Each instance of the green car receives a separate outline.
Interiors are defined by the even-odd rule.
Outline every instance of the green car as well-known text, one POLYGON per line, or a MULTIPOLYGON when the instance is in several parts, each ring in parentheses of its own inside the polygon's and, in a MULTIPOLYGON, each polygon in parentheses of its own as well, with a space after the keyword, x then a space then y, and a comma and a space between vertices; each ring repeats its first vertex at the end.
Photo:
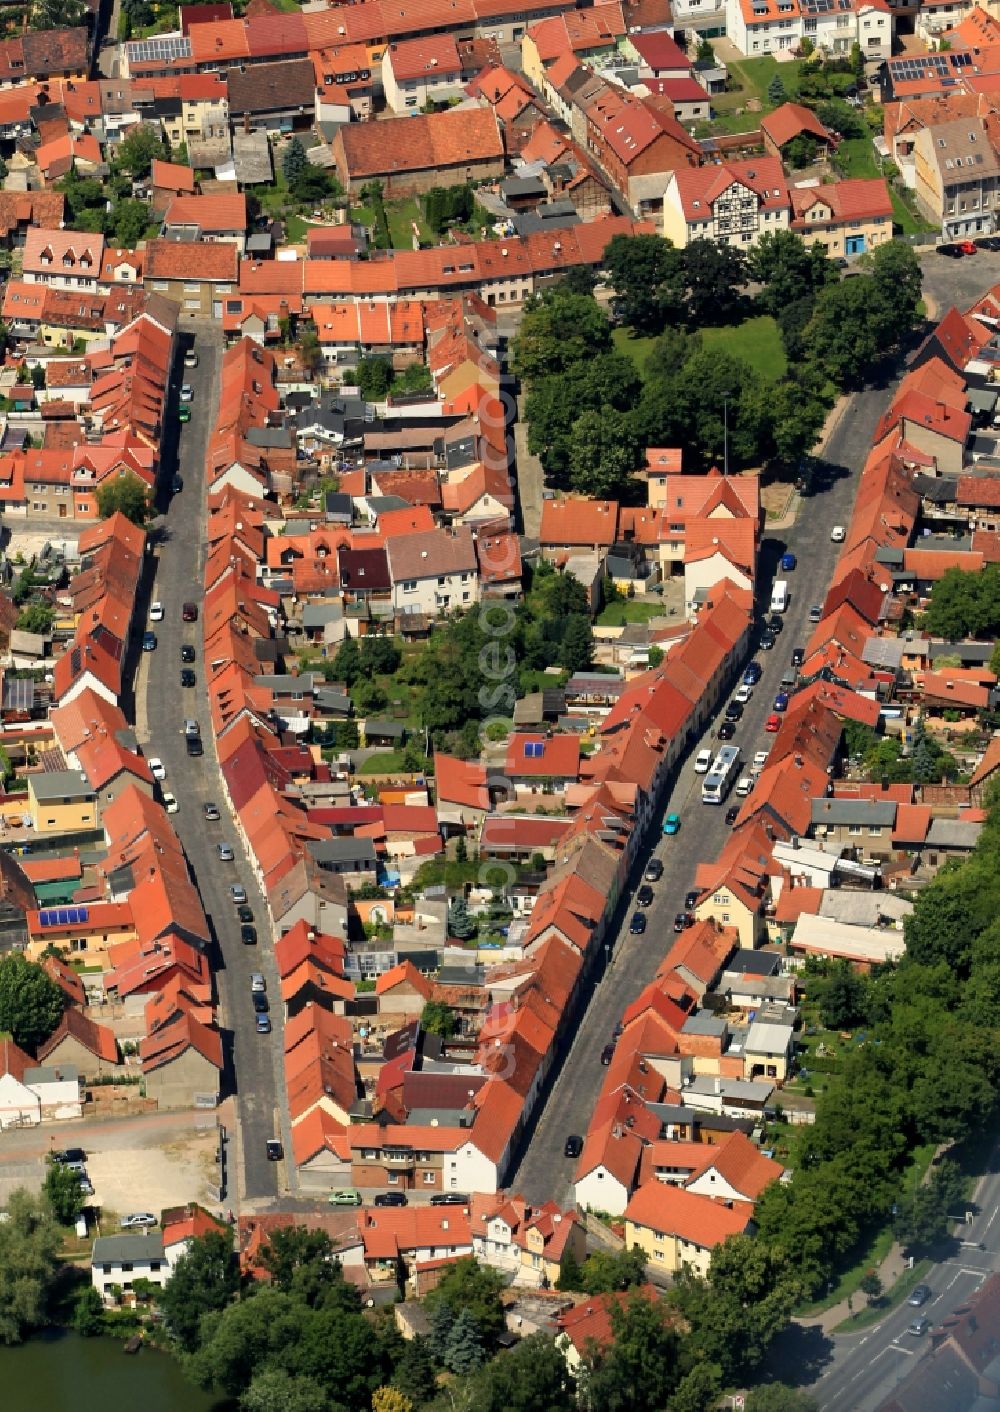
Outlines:
POLYGON ((665 817, 662 831, 664 835, 676 835, 679 831, 681 822, 678 813, 670 813, 665 817))
POLYGON ((185 406, 181 406, 178 411, 177 416, 179 422, 186 423, 190 421, 191 417, 191 412, 189 407, 185 406))
POLYGON ((360 1193, 357 1189, 349 1188, 343 1188, 331 1192, 328 1197, 329 1204, 356 1207, 362 1205, 362 1198, 360 1193))

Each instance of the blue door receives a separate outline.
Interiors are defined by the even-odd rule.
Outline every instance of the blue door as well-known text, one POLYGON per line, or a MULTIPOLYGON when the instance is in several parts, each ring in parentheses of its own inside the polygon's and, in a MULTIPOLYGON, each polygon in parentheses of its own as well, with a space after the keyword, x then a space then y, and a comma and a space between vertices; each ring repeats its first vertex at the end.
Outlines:
POLYGON ((865 239, 864 235, 857 235, 845 237, 845 251, 848 256, 862 254, 865 250, 865 239))

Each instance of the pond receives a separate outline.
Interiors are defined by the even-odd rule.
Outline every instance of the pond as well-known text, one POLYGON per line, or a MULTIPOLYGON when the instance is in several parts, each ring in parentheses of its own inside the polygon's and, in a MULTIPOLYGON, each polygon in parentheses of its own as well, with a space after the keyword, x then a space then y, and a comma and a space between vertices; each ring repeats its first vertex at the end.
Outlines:
POLYGON ((84 1339, 69 1331, 49 1330, 14 1348, 0 1347, 0 1387, 4 1412, 109 1412, 113 1409, 141 1408, 143 1412, 225 1412, 227 1405, 196 1388, 184 1377, 179 1363, 167 1354, 144 1348, 135 1357, 124 1354, 122 1342, 108 1338, 84 1339))

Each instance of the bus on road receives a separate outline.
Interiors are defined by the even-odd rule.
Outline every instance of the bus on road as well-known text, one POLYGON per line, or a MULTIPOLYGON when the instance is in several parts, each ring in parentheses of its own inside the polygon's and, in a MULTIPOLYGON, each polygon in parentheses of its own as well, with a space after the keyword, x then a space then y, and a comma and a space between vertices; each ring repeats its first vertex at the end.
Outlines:
POLYGON ((709 804, 721 804, 727 795, 738 772, 740 760, 740 750, 738 746, 726 745, 721 747, 702 786, 702 802, 709 804))

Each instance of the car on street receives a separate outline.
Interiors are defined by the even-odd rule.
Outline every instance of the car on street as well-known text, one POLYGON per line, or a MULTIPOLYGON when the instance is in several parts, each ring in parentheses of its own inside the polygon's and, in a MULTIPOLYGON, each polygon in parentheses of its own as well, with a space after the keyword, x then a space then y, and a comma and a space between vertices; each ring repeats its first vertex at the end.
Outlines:
POLYGON ((663 822, 662 831, 664 835, 669 836, 675 835, 679 832, 681 823, 680 816, 676 813, 672 812, 667 814, 663 822))
POLYGON ((185 736, 189 738, 200 737, 200 727, 198 721, 192 718, 185 718, 183 722, 183 731, 185 736))
POLYGON ((783 572, 790 572, 795 570, 797 562, 795 554, 790 552, 785 552, 782 556, 780 563, 780 567, 783 572))
POLYGON ((760 680, 762 675, 762 668, 760 664, 754 660, 749 663, 744 671, 742 681, 744 685, 753 686, 757 684, 760 680))
POLYGON ((179 808, 178 802, 174 794, 168 791, 163 791, 162 796, 162 800, 163 806, 167 814, 173 814, 178 812, 179 808))
POLYGON ((148 630, 143 633, 141 647, 143 652, 151 652, 156 650, 158 644, 158 640, 155 632, 148 630))
POLYGON ((701 895, 698 890, 694 889, 688 891, 685 895, 683 906, 685 911, 689 911, 693 909, 701 895))
POLYGON ((469 1204, 469 1198, 468 1194, 457 1192, 447 1192, 443 1193, 437 1193, 431 1196, 429 1204, 432 1206, 455 1205, 460 1205, 465 1206, 469 1204))
POLYGON ((564 1147, 564 1153, 567 1158, 577 1158, 583 1150, 583 1138, 575 1134, 567 1137, 564 1147))
POLYGON ((844 542, 846 536, 846 532, 844 526, 838 524, 833 526, 830 533, 830 538, 832 542, 839 543, 844 542))
POLYGON ((734 699, 728 703, 725 709, 725 719, 733 722, 741 720, 744 713, 744 709, 743 704, 734 699))
POLYGON ((195 648, 189 644, 183 644, 180 649, 180 659, 183 664, 190 664, 195 662, 196 658, 195 648))
POLYGON ((244 886, 237 884, 231 884, 228 889, 230 898, 233 903, 239 905, 247 903, 247 896, 244 886))
POLYGON ((694 919, 690 912, 682 911, 675 915, 673 926, 674 933, 681 933, 693 924, 694 919))
POLYGON ((652 887, 647 884, 643 884, 637 891, 636 900, 637 905, 642 908, 650 906, 654 900, 654 895, 652 887))
POLYGON ((255 1017, 255 1025, 256 1033, 261 1034, 269 1034, 273 1031, 269 1015, 262 1013, 257 1013, 255 1017))
POLYGON ((211 822, 219 821, 221 816, 217 805, 210 801, 203 804, 203 816, 206 821, 211 822))
POLYGON ((264 994, 254 992, 251 997, 254 1010, 257 1014, 266 1014, 269 1010, 269 1004, 268 997, 264 994))
POLYGON ((977 238, 976 243, 979 248, 994 251, 1000 251, 1000 237, 993 236, 977 238))
POLYGON ((708 773, 711 765, 713 756, 711 749, 700 749, 695 759, 694 768, 695 773, 700 774, 708 773))
POLYGON ((123 1216, 120 1221, 120 1229, 125 1230, 148 1229, 154 1227, 158 1224, 156 1216, 148 1212, 135 1212, 123 1216))
POLYGON ((731 740, 735 735, 736 728, 735 723, 731 720, 727 719, 722 721, 717 732, 717 738, 721 740, 731 740))
POLYGON ((95 1189, 89 1177, 85 1175, 78 1175, 78 1181, 80 1193, 85 1196, 93 1196, 95 1193, 95 1189))
POLYGON ((911 1321, 907 1328, 907 1333, 914 1337, 922 1337, 928 1332, 931 1326, 930 1321, 927 1317, 921 1315, 911 1321))
POLYGON ((782 713, 787 710, 789 697, 786 692, 778 692, 774 700, 774 712, 782 713))
POLYGON ((963 252, 958 244, 952 243, 942 243, 935 247, 936 253, 954 259, 962 257, 963 252))
POLYGON ((158 622, 163 620, 164 616, 164 609, 162 603, 158 601, 154 601, 150 606, 149 613, 149 620, 152 622, 158 622))
POLYGON ((60 1165, 66 1166, 72 1163, 76 1163, 85 1164, 87 1155, 85 1150, 80 1147, 71 1147, 71 1148, 55 1151, 52 1155, 52 1160, 60 1165))
POLYGON ((373 1201, 373 1205, 377 1207, 403 1207, 407 1205, 407 1197, 405 1192, 401 1191, 387 1191, 376 1194, 373 1201))
POLYGON ((655 857, 650 859, 646 866, 644 877, 648 882, 658 882, 662 876, 664 867, 661 859, 655 857))
POLYGON ((772 650, 776 643, 776 636, 767 629, 762 634, 760 640, 760 645, 763 650, 772 650))
POLYGON ((809 611, 809 618, 811 622, 816 623, 820 622, 822 620, 823 610, 821 605, 811 605, 809 611))
POLYGON ((753 757, 752 768, 752 773, 759 773, 765 767, 770 752, 767 750, 758 750, 753 757))
POLYGON ((193 368, 198 366, 199 360, 197 352, 193 349, 189 349, 185 351, 184 360, 184 366, 193 368))
POLYGON ((963 256, 974 255, 978 253, 978 248, 975 242, 971 240, 960 242, 959 247, 963 256))
POLYGON ((796 668, 801 667, 804 661, 804 647, 795 647, 791 655, 791 665, 796 668))
POLYGON ((200 737, 196 736, 186 738, 186 748, 188 756, 193 758, 202 757, 204 754, 204 749, 200 737))
POLYGON ((768 733, 776 733, 780 730, 781 722, 780 716, 776 713, 772 712, 768 717, 765 723, 765 731, 768 733))
POLYGON ((778 613, 772 613, 767 620, 767 628, 773 635, 780 635, 783 629, 784 623, 783 617, 778 613))
POLYGON ((166 770, 160 757, 150 757, 147 762, 151 773, 154 779, 158 781, 163 781, 166 777, 166 770))
POLYGON ((216 846, 218 861, 227 862, 235 862, 235 854, 232 846, 224 842, 219 842, 216 846))
POLYGON ((191 667, 183 667, 180 672, 180 684, 182 688, 193 688, 196 684, 196 673, 191 667))
POLYGON ((600 1059, 602 1065, 606 1067, 610 1065, 614 1056, 615 1048, 615 1044, 607 1044, 602 1048, 600 1059))
POLYGON ((740 805, 735 805, 728 808, 725 815, 725 822, 727 826, 731 826, 735 823, 740 811, 740 805))
POLYGON ((262 973, 254 972, 251 975, 251 993, 262 993, 266 992, 266 982, 262 973))
POLYGON ((740 705, 744 705, 748 704, 752 697, 753 687, 747 684, 741 684, 734 693, 733 700, 740 705))
POLYGON ((175 475, 172 480, 171 485, 172 493, 179 494, 183 489, 183 480, 181 476, 175 475))
POLYGON ((180 388, 179 399, 181 403, 192 403, 194 394, 192 386, 188 383, 183 383, 180 388))
POLYGON ((251 924, 242 924, 240 930, 241 942, 245 945, 255 945, 257 942, 257 932, 255 926, 251 924))
POLYGON ((922 1306, 931 1296, 932 1291, 926 1283, 920 1283, 914 1287, 907 1299, 907 1302, 910 1306, 918 1308, 922 1306))
POLYGON ((267 1160, 276 1162, 283 1158, 283 1148, 281 1142, 274 1139, 272 1139, 265 1142, 267 1160))
POLYGON ((241 924, 252 924, 254 921, 254 915, 252 909, 244 903, 237 907, 237 918, 241 924))
POLYGON ((178 422, 185 424, 191 421, 191 412, 189 406, 182 406, 178 409, 177 416, 178 422))
POLYGON ((196 603, 192 601, 185 601, 182 607, 182 620, 186 622, 195 622, 198 618, 198 607, 196 603))
POLYGON ((642 911, 635 911, 630 919, 629 930, 630 934, 637 935, 645 933, 647 924, 647 919, 645 915, 642 911))
POLYGON ((742 798, 748 796, 753 790, 755 781, 751 775, 744 775, 739 778, 736 785, 735 790, 736 795, 742 798))

